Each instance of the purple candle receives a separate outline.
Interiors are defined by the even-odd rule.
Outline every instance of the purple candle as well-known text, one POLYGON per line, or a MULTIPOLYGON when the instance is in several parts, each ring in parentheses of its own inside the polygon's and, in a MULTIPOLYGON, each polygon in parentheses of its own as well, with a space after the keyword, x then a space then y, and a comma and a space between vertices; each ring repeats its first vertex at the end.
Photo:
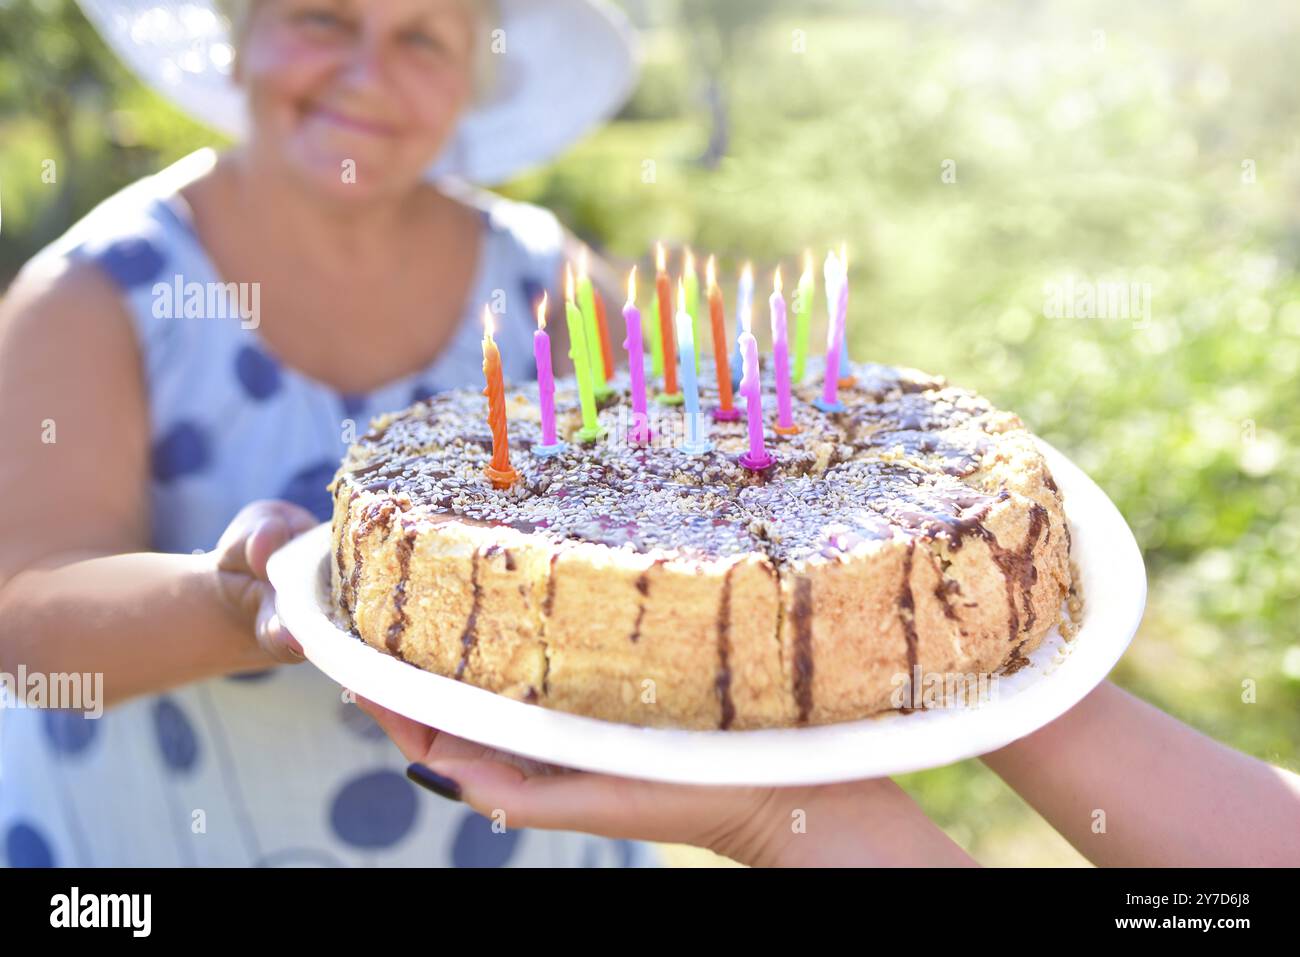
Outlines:
POLYGON ((778 420, 773 429, 779 434, 788 435, 801 431, 793 422, 791 412, 788 330, 787 323, 786 304, 782 295, 782 283, 778 266, 774 276, 774 291, 769 299, 778 405, 778 420))
POLYGON ((742 331, 739 340, 743 370, 738 392, 746 399, 749 450, 740 456, 739 461, 742 466, 755 471, 765 469, 773 463, 773 458, 766 452, 764 443, 757 343, 751 329, 752 315, 748 311, 741 313, 742 331))
POLYGON ((844 340, 847 305, 847 283, 842 264, 832 251, 827 257, 824 268, 828 307, 830 321, 828 329, 823 394, 815 403, 823 412, 844 412, 844 406, 838 399, 839 369, 844 340))
POLYGON ((534 335, 534 351, 537 374, 542 436, 541 444, 532 446, 533 453, 544 457, 554 455, 563 450, 564 444, 557 441, 555 423, 554 394, 555 390, 550 339, 545 331, 546 319, 547 296, 545 292, 537 307, 537 329, 534 335))
POLYGON ((648 421, 644 363, 644 351, 641 315, 635 304, 636 286, 636 265, 629 272, 628 285, 628 298, 623 309, 623 315, 626 325, 626 338, 622 344, 628 354, 634 422, 629 437, 635 444, 647 444, 652 436, 648 421))

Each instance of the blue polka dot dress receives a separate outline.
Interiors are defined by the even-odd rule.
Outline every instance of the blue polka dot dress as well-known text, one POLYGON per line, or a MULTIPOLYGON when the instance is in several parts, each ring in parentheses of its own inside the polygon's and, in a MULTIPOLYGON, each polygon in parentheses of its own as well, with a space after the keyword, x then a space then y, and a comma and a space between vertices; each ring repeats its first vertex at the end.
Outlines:
MULTIPOLYGON (((93 721, 69 712, 0 708, 0 861, 11 866, 655 866, 661 863, 652 845, 564 833, 496 828, 465 806, 431 795, 406 780, 401 754, 369 717, 343 698, 342 688, 308 664, 209 680, 120 705, 93 721)), ((185 316, 165 290, 220 282, 175 191, 215 161, 204 149, 104 201, 41 255, 93 261, 115 283, 130 311, 147 381, 152 435, 150 498, 156 551, 185 553, 210 549, 241 506, 258 498, 290 499, 327 521, 333 508, 325 488, 353 435, 365 430, 369 418, 445 388, 481 386, 480 304, 501 290, 508 308, 496 332, 508 380, 532 379, 531 302, 559 274, 562 232, 550 212, 480 191, 464 193, 486 220, 477 275, 455 340, 430 366, 367 394, 343 394, 279 362, 250 320, 185 316)))

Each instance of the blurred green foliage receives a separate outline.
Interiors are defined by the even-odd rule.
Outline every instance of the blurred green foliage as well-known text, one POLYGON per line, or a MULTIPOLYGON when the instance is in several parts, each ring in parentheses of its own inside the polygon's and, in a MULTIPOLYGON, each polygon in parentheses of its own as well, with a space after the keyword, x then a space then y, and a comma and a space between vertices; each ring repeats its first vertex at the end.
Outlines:
MULTIPOLYGON (((1249 16, 1228 0, 1193 0, 1177 7, 1101 1, 890 3, 864 13, 857 3, 647 2, 625 4, 646 29, 644 82, 619 118, 546 168, 520 177, 505 192, 545 204, 611 258, 643 258, 658 238, 716 254, 726 278, 751 257, 763 284, 775 264, 796 276, 802 249, 849 245, 852 285, 850 336, 853 357, 918 366, 986 393, 1076 460, 1105 488, 1130 522, 1144 551, 1152 584, 1147 618, 1115 678, 1137 693, 1226 743, 1294 769, 1300 706, 1300 566, 1287 558, 1300 550, 1300 203, 1300 138, 1294 124, 1300 93, 1287 67, 1300 34, 1300 8, 1281 0, 1252 5, 1249 16), (1044 310, 1048 284, 1066 280, 1150 284, 1150 319, 1050 318, 1044 310), (1243 703, 1243 681, 1256 683, 1257 701, 1243 703)), ((69 0, 0 0, 0 190, 3 196, 2 277, 100 197, 213 137, 127 78, 96 41, 69 0), (64 198, 38 178, 45 156, 76 172, 64 198)), ((986 863, 1078 863, 1079 856, 977 761, 906 777, 903 782, 950 833, 986 863)))

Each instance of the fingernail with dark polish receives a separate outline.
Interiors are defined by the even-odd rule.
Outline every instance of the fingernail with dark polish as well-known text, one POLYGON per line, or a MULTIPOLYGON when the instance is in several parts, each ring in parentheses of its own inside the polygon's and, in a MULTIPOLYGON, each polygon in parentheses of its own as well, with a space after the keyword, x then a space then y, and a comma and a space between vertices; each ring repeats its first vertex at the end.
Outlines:
POLYGON ((459 784, 454 780, 438 773, 427 766, 417 763, 411 763, 407 769, 407 777, 415 783, 447 799, 457 801, 461 801, 461 790, 459 784))

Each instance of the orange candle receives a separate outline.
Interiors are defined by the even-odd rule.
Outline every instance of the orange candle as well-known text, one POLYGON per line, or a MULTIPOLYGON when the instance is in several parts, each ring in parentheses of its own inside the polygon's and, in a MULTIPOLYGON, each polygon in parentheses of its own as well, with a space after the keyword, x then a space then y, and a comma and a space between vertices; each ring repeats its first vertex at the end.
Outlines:
POLYGON ((732 382, 729 364, 729 350, 726 336, 722 293, 716 282, 715 259, 711 254, 706 265, 706 277, 707 297, 710 315, 720 406, 712 411, 714 419, 720 421, 733 421, 739 419, 740 411, 734 407, 732 382))
POLYGON ((488 399, 488 419, 493 441, 492 459, 483 471, 496 489, 507 489, 520 478, 509 463, 509 455, 504 390, 500 354, 492 336, 493 325, 490 309, 485 305, 484 312, 485 333, 482 345, 484 358, 483 367, 486 383, 483 393, 488 399))
POLYGON ((657 264, 656 285, 664 374, 664 393, 658 397, 661 402, 672 404, 680 403, 684 399, 677 386, 677 362, 671 287, 666 268, 665 252, 661 242, 657 246, 656 266, 657 264))
POLYGON ((605 306, 600 291, 593 286, 592 291, 600 344, 603 360, 603 367, 604 381, 607 383, 613 379, 614 361, 613 352, 607 325, 605 306))

